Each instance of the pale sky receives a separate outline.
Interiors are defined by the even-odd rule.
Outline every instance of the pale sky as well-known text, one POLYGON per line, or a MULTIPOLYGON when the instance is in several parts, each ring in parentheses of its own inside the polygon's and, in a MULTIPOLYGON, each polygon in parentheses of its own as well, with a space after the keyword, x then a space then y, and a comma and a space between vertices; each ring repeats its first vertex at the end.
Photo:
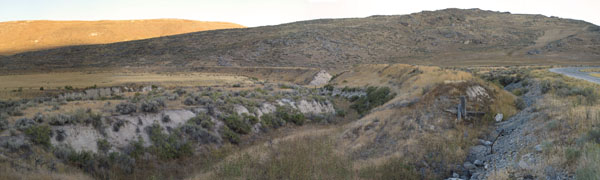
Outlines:
POLYGON ((525 14, 538 14, 584 20, 600 26, 600 0, 406 0, 289 0, 0 0, 0 21, 29 20, 102 20, 148 19, 163 18, 173 18, 206 21, 223 21, 236 23, 251 27, 267 25, 273 25, 297 21, 324 18, 364 17, 374 15, 389 15, 408 14, 425 10, 436 10, 448 8, 477 8, 488 10, 525 14))

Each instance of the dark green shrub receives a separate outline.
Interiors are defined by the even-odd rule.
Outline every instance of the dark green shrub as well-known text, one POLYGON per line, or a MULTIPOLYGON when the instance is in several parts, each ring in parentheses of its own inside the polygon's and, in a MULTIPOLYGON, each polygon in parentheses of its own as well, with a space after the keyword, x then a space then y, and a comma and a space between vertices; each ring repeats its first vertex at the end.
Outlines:
POLYGON ((330 84, 326 84, 323 88, 328 91, 333 91, 334 90, 334 86, 330 84))
POLYGON ((132 141, 128 148, 129 149, 126 149, 127 154, 132 157, 136 159, 143 155, 146 150, 146 149, 144 146, 144 141, 141 137, 139 135, 137 141, 132 141))
POLYGON ((71 86, 67 85, 68 86, 64 86, 64 89, 67 90, 71 90, 75 89, 71 86))
POLYGON ((96 166, 96 160, 93 153, 88 151, 84 151, 80 152, 73 152, 68 155, 68 161, 73 165, 85 171, 90 173, 95 172, 96 166))
POLYGON ((261 122, 265 128, 271 128, 276 129, 284 125, 285 125, 285 121, 281 120, 283 119, 278 118, 272 114, 263 114, 260 119, 261 119, 261 122))
POLYGON ((110 150, 112 146, 111 145, 106 139, 100 139, 98 140, 97 141, 97 147, 99 152, 106 153, 110 150))
POLYGON ((243 116, 244 120, 249 122, 249 123, 253 125, 259 122, 259 119, 255 116, 246 114, 245 112, 242 116, 243 116))
POLYGON ((581 155, 581 151, 580 151, 577 149, 571 148, 567 148, 565 151, 565 156, 567 160, 567 163, 572 164, 576 162, 577 160, 581 155))
POLYGON ((0 114, 0 132, 4 131, 4 130, 8 129, 9 125, 9 123, 6 116, 2 114, 0 114))
POLYGON ((28 136, 33 143, 36 144, 42 145, 48 147, 51 145, 50 142, 51 130, 49 126, 45 125, 40 125, 38 126, 32 126, 26 129, 25 129, 24 133, 28 136))
POLYGON ((291 122, 297 125, 303 125, 305 121, 305 118, 303 114, 297 110, 287 106, 278 106, 275 113, 276 113, 277 118, 279 118, 287 122, 291 122))
POLYGON ((388 101, 394 98, 396 95, 395 93, 392 93, 389 87, 379 87, 381 88, 373 87, 368 87, 366 91, 366 96, 364 96, 360 97, 353 101, 354 102, 351 106, 351 108, 355 109, 362 117, 364 115, 373 108, 382 105, 388 101))
POLYGON ((236 133, 227 127, 224 127, 223 130, 223 134, 222 134, 224 138, 228 140, 230 143, 235 144, 239 144, 241 140, 240 141, 240 136, 236 133))
POLYGON ((224 119, 225 124, 232 130, 237 133, 243 134, 247 134, 251 131, 251 127, 242 120, 238 115, 234 113, 228 116, 224 119))
POLYGON ((337 109, 336 111, 336 115, 340 117, 345 117, 346 115, 346 111, 342 109, 337 109))
POLYGON ((221 140, 215 135, 211 132, 210 132, 206 129, 194 123, 188 123, 180 127, 181 131, 187 135, 189 139, 192 139, 201 144, 212 143, 220 143, 221 140))
POLYGON ((147 127, 147 132, 153 144, 150 148, 151 152, 152 152, 159 157, 165 159, 170 159, 179 158, 192 153, 191 145, 182 138, 180 132, 176 130, 170 134, 166 134, 162 132, 162 127, 156 123, 151 126, 147 127))

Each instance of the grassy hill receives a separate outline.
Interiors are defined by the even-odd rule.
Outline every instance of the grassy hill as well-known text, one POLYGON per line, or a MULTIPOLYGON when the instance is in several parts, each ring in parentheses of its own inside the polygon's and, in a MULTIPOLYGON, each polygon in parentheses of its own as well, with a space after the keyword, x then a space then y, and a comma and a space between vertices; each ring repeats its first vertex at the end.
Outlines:
POLYGON ((399 63, 433 65, 504 65, 537 64, 600 64, 600 27, 583 21, 536 15, 513 14, 473 9, 448 9, 436 11, 428 11, 406 15, 376 16, 361 18, 312 20, 272 26, 199 32, 141 40, 99 45, 77 46, 18 54, 0 59, 0 69, 7 71, 53 70, 62 68, 149 67, 172 67, 185 69, 206 66, 282 66, 331 67, 364 63, 399 63))
POLYGON ((99 21, 22 21, 0 22, 0 55, 10 55, 23 52, 55 48, 60 47, 78 45, 101 44, 144 39, 179 34, 193 32, 220 29, 241 28, 245 27, 237 24, 222 22, 208 22, 174 19, 155 19, 151 20, 119 20, 115 21, 111 20, 99 21))

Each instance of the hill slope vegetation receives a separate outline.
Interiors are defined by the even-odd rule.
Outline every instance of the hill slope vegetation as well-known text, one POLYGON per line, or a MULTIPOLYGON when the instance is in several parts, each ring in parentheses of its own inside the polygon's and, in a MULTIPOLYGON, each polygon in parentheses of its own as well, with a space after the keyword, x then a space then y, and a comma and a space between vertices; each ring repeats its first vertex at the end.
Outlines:
POLYGON ((485 65, 546 64, 597 64, 600 57, 600 27, 583 21, 536 15, 523 15, 471 9, 467 10, 454 9, 428 11, 406 15, 382 16, 373 16, 365 18, 335 19, 324 19, 298 22, 273 26, 200 32, 135 41, 101 45, 69 47, 14 55, 0 60, 0 67, 9 70, 31 70, 43 67, 48 69, 94 67, 147 67, 151 66, 192 68, 202 66, 294 66, 327 67, 364 63, 396 63, 450 65, 485 65))

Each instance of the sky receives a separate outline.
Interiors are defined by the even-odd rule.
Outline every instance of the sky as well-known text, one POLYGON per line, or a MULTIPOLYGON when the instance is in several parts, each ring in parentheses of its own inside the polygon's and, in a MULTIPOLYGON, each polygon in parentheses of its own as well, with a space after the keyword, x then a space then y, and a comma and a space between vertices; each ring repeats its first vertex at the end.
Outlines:
POLYGON ((171 18, 207 21, 219 21, 232 22, 251 27, 280 24, 303 20, 326 18, 366 17, 373 15, 389 15, 408 14, 428 10, 436 10, 448 8, 479 8, 485 10, 489 10, 522 14, 538 14, 583 20, 600 25, 600 0, 242 0, 0 0, 0 21, 31 20, 117 20, 171 18))

